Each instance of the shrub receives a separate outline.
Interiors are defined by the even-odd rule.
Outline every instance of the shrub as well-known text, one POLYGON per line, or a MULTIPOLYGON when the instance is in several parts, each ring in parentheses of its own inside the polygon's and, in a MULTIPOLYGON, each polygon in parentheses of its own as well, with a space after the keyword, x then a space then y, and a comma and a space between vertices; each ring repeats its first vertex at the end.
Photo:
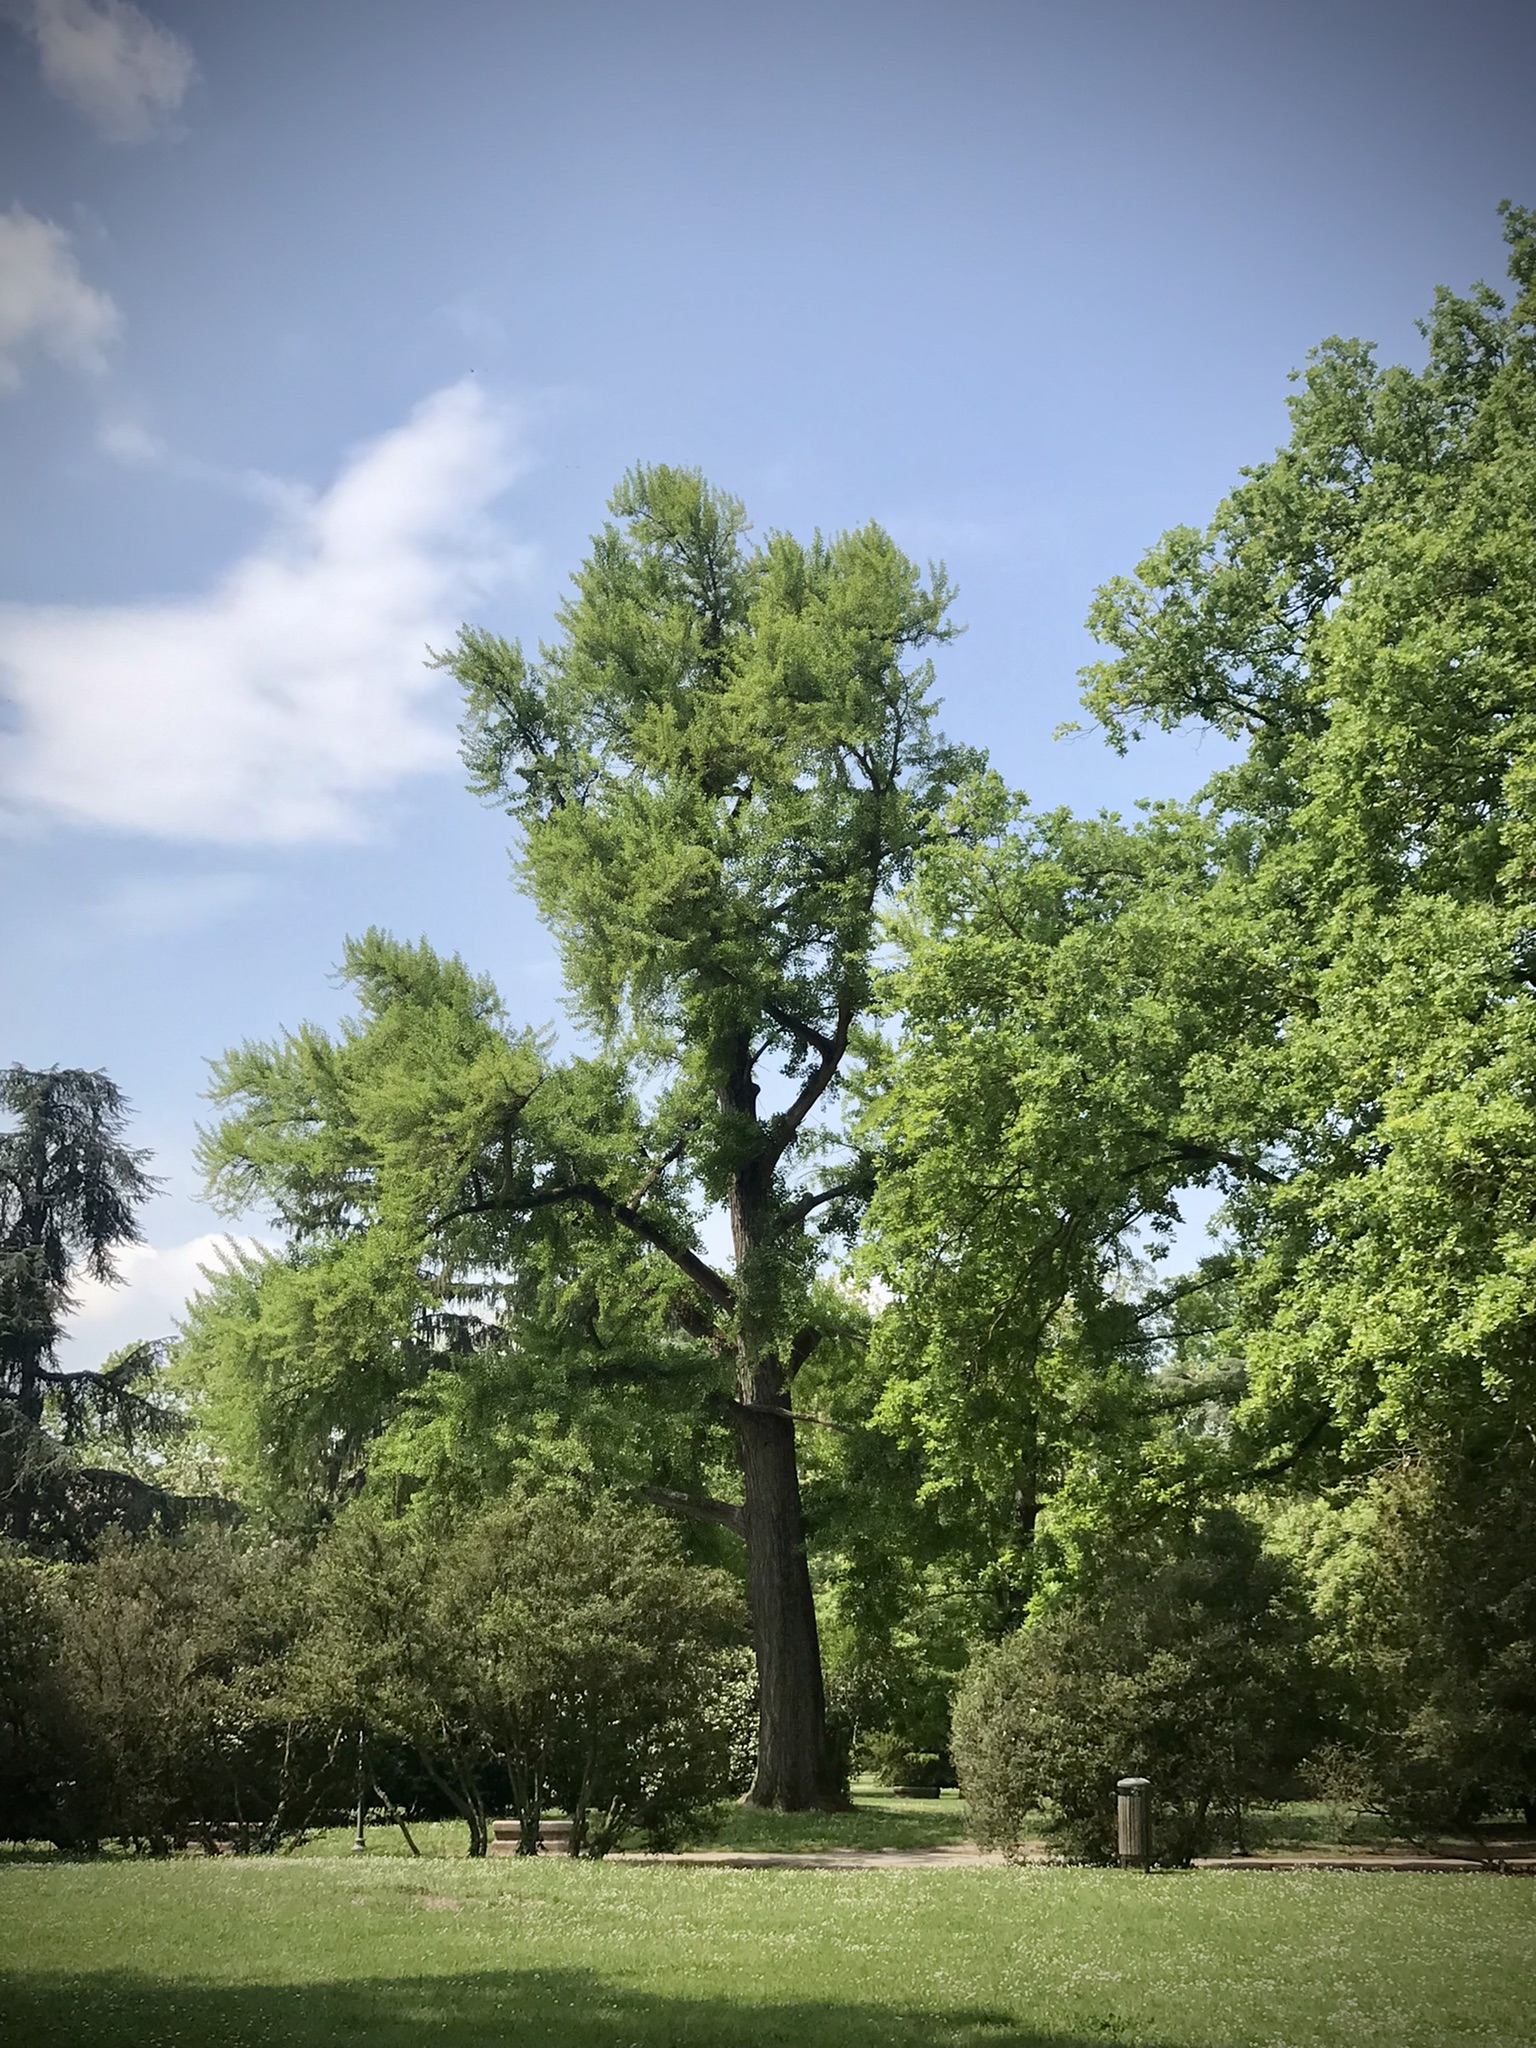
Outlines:
POLYGON ((331 1718, 365 1730, 374 1745, 402 1744, 469 1825, 471 1854, 484 1853, 494 1786, 504 1785, 526 1849, 536 1848, 542 1813, 557 1805, 572 1819, 571 1853, 601 1857, 633 1830, 655 1847, 670 1844, 729 1792, 740 1763, 740 1599, 726 1575, 688 1564, 661 1518, 611 1496, 579 1501, 550 1491, 515 1496, 465 1525, 437 1527, 354 1516, 327 1540, 316 1569, 315 1634, 305 1654, 313 1696, 331 1718))
POLYGON ((198 1840, 228 1839, 239 1849, 266 1848, 303 1826, 336 1783, 334 1739, 292 1709, 286 1659, 304 1607, 300 1561, 280 1546, 246 1548, 217 1531, 181 1540, 108 1541, 91 1562, 69 1570, 62 1607, 58 1670, 72 1710, 80 1754, 72 1798, 74 1828, 81 1839, 117 1838, 156 1854, 198 1840))
POLYGON ((75 1774, 78 1739, 71 1707, 58 1665, 62 1617, 56 1574, 9 1546, 0 1548, 0 1840, 47 1839, 71 1846, 74 1832, 68 1815, 70 1782, 75 1774))
POLYGON ((727 1575, 687 1563, 671 1528, 655 1515, 608 1495, 586 1503, 548 1492, 514 1498, 476 1522, 445 1554, 439 1601, 461 1646, 469 1705, 507 1775, 513 1806, 530 1841, 545 1803, 557 1803, 572 1819, 571 1854, 601 1856, 634 1829, 653 1847, 666 1847, 718 1802, 731 1784, 731 1722, 725 1698, 732 1674, 720 1655, 740 1629, 739 1596, 727 1575))
POLYGON ((1262 1552, 1257 1528, 1243 1517, 1227 1511, 1210 1514, 1181 1537, 1120 1561, 1004 1642, 980 1652, 963 1681, 954 1713, 954 1750, 977 1841, 1017 1855, 1033 1817, 1054 1846, 1075 1859, 1105 1861, 1114 1854, 1114 1787, 1119 1776, 1135 1773, 1153 1780, 1155 1854, 1162 1862, 1182 1862, 1208 1847, 1219 1819, 1240 1831, 1243 1806, 1278 1795, 1317 1731, 1318 1691, 1305 1610, 1288 1569, 1262 1552))
POLYGON ((1482 1458, 1411 1459, 1378 1477, 1361 1503, 1353 1538, 1319 1589, 1335 1653, 1356 1683, 1361 1721, 1355 1746, 1368 1786, 1359 1796, 1406 1831, 1471 1830, 1487 1815, 1521 1807, 1536 1820, 1536 1454, 1516 1442, 1482 1458))

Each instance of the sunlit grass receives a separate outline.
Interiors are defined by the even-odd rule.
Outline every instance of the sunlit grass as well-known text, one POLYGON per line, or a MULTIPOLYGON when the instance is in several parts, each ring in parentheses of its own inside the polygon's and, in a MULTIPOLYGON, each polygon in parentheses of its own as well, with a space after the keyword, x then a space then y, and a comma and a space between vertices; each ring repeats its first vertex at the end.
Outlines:
MULTIPOLYGON (((823 1814, 779 1814, 729 1805, 720 1810, 716 1829, 691 1836, 685 1846, 710 1850, 790 1853, 841 1850, 923 1849, 967 1842, 966 1808, 952 1789, 936 1801, 904 1799, 863 1786, 855 1788, 850 1812, 823 1814)), ((467 1856, 468 1829, 460 1822, 410 1823, 410 1833, 423 1857, 467 1856)), ((355 1835, 352 1827, 326 1830, 292 1853, 307 1857, 350 1856, 355 1835)), ((366 1831, 369 1856, 409 1857, 410 1851, 398 1827, 371 1819, 366 1831)))
POLYGON ((533 2048, 925 2048, 987 2042, 1003 2048, 1096 2048, 1113 2041, 1153 2048, 1529 2048, 1536 1987, 1536 1884, 1492 1877, 1221 1876, 979 1868, 833 1873, 578 1865, 566 1859, 477 1863, 357 1858, 0 1865, 0 2039, 38 2048, 318 2048, 356 2041, 374 2048, 533 2048))

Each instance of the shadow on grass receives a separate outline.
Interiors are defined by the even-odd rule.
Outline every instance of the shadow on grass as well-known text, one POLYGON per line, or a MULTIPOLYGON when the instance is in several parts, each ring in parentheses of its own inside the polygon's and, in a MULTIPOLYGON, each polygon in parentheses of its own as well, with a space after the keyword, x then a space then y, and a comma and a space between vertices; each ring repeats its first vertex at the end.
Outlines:
POLYGON ((887 2006, 654 1995, 633 1990, 584 1970, 491 1971, 445 1977, 361 1978, 339 1983, 225 1986, 170 1982, 127 1972, 43 1976, 0 1970, 0 2040, 37 2048, 318 2048, 355 2043, 380 2048, 422 2048, 423 2041, 456 2048, 703 2048, 1106 2048, 1106 2043, 1146 2043, 1111 2023, 1071 2036, 1022 2028, 1005 2012, 972 2007, 932 2013, 887 2006))

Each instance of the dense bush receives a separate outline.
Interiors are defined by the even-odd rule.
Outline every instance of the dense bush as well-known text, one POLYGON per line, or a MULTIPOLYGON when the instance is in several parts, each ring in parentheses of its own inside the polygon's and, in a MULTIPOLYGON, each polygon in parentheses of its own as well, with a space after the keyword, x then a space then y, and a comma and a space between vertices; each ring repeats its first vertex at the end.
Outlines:
POLYGON ((1259 1532, 1246 1518, 1223 1510, 1138 1558, 1132 1555, 975 1660, 962 1685, 954 1713, 953 1747, 978 1842, 1016 1854, 1032 1820, 1056 1848, 1074 1858, 1108 1860, 1114 1853, 1114 1790, 1120 1775, 1143 1774, 1153 1782, 1155 1854, 1161 1862, 1180 1862, 1208 1848, 1218 1824, 1240 1828, 1243 1806, 1280 1793, 1320 1725, 1316 1674, 1309 1646, 1310 1629, 1293 1575, 1261 1550, 1259 1532))
POLYGON ((64 1616, 55 1575, 19 1551, 0 1547, 0 1839, 70 1839, 66 1794, 77 1745, 72 1738, 72 1714, 58 1664, 64 1616))
POLYGON ((686 1563, 670 1528, 656 1516, 609 1497, 580 1502, 549 1492, 515 1497, 456 1530, 355 1517, 335 1530, 316 1563, 314 1631, 305 1656, 317 1712, 365 1731, 373 1746, 402 1745, 469 1825, 472 1854, 484 1853, 490 1808, 505 1796, 521 1823, 524 1849, 536 1848, 542 1813, 557 1806, 572 1818, 571 1853, 600 1857, 632 1830, 663 1847, 729 1792, 740 1765, 740 1671, 738 1598, 728 1577, 686 1563))
POLYGON ((1377 1479, 1354 1509, 1336 1517, 1345 1539, 1325 1547, 1314 1590, 1333 1656, 1355 1683, 1352 1755, 1359 1798, 1409 1833, 1474 1829, 1485 1816, 1520 1808, 1536 1820, 1536 1460, 1528 1444, 1514 1443, 1480 1457, 1409 1459, 1377 1479))
POLYGON ((304 1617, 302 1561, 283 1546, 243 1545, 215 1531, 179 1541, 107 1542, 93 1560, 69 1573, 59 1663, 83 1747, 77 1787, 81 1834, 118 1837, 156 1852, 193 1841, 229 1840, 242 1849, 269 1847, 307 1822, 340 1788, 334 1733, 294 1706, 286 1661, 304 1617))
POLYGON ((110 1838, 158 1854, 198 1841, 247 1849, 267 1847, 303 1827, 340 1788, 334 1734, 295 1712, 287 1680, 287 1657, 304 1607, 295 1559, 276 1547, 242 1547, 213 1531, 183 1541, 110 1539, 87 1564, 51 1568, 14 1554, 0 1560, 0 1836, 88 1848, 110 1838))

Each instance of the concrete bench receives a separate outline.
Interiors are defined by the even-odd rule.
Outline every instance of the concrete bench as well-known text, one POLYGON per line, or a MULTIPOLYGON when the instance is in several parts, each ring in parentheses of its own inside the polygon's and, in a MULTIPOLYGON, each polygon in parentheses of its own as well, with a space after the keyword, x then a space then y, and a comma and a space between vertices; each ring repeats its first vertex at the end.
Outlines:
MULTIPOLYGON (((517 1855, 521 1837, 521 1823, 515 1818, 493 1820, 488 1852, 491 1857, 517 1855)), ((569 1819, 541 1817, 540 1830, 540 1853, 567 1853, 569 1846, 573 1824, 569 1819)))

